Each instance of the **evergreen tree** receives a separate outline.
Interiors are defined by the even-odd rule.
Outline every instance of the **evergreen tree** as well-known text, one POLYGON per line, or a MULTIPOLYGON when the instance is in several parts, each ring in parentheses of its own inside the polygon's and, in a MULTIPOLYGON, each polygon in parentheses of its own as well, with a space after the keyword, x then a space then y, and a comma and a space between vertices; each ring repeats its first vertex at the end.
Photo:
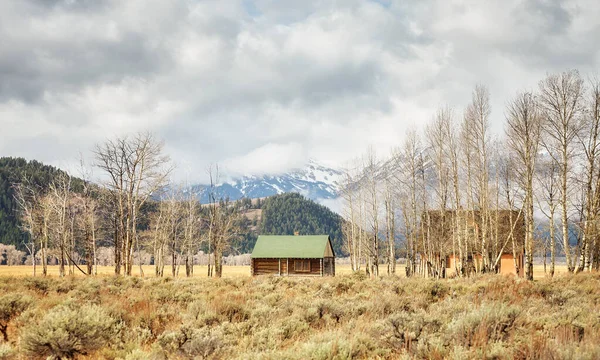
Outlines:
POLYGON ((262 219, 260 233, 267 235, 294 235, 297 231, 299 235, 330 235, 332 240, 332 245, 337 256, 342 256, 346 254, 343 248, 341 227, 342 221, 341 217, 324 206, 314 202, 297 193, 288 193, 270 197, 263 202, 262 209, 262 219))

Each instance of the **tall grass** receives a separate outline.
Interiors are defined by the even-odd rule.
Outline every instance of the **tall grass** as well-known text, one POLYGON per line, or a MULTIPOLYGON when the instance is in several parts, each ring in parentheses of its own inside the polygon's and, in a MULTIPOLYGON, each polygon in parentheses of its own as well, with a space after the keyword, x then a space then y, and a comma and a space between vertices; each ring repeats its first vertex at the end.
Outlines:
POLYGON ((47 278, 0 277, 0 319, 7 340, 0 340, 0 359, 44 358, 165 359, 213 358, 232 359, 337 359, 397 358, 462 359, 480 358, 499 359, 600 359, 600 274, 581 274, 529 282, 510 277, 490 276, 442 281, 388 277, 372 280, 359 273, 323 279, 256 278, 238 277, 219 279, 169 279, 108 277, 59 279, 47 278))

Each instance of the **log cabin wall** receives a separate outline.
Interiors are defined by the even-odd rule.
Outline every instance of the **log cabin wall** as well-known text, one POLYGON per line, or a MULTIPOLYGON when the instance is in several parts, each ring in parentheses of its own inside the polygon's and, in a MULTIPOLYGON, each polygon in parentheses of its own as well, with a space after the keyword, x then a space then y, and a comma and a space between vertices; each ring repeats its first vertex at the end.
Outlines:
POLYGON ((321 259, 304 259, 294 258, 289 260, 289 276, 321 276, 321 259), (296 262, 300 262, 304 263, 308 262, 309 266, 309 269, 301 270, 296 270, 299 268, 303 268, 296 265, 296 262))
POLYGON ((324 258, 324 268, 323 275, 326 276, 335 276, 335 263, 334 258, 330 257, 328 258, 324 258))
POLYGON ((256 258, 258 259, 253 259, 254 266, 253 267, 253 275, 275 275, 279 274, 279 259, 260 259, 256 258))
POLYGON ((335 276, 335 258, 330 258, 305 259, 297 258, 283 258, 279 259, 275 258, 254 258, 251 263, 251 271, 252 275, 270 275, 293 276, 335 276), (299 265, 296 265, 296 261, 298 261, 299 265))

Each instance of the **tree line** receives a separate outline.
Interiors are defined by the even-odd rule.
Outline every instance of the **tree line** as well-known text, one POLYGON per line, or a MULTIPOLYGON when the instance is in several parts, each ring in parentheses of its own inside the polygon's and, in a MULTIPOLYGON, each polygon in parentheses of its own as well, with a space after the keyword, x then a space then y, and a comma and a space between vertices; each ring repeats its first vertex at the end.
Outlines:
POLYGON ((600 209, 600 81, 596 78, 584 79, 576 69, 555 74, 549 74, 539 82, 536 90, 518 92, 506 102, 504 113, 504 134, 493 134, 490 128, 491 103, 489 89, 483 85, 476 85, 470 101, 461 112, 448 106, 440 107, 422 131, 412 128, 407 130, 402 144, 384 159, 379 159, 372 149, 346 169, 341 193, 344 201, 344 243, 354 270, 364 269, 375 277, 380 273, 379 266, 385 264, 388 273, 396 273, 396 258, 400 255, 406 258, 405 272, 409 276, 444 276, 447 256, 456 259, 450 275, 465 276, 472 272, 498 272, 500 256, 504 253, 513 254, 516 273, 520 270, 517 258, 524 254, 524 267, 526 279, 533 279, 533 254, 550 255, 549 277, 554 275, 557 254, 564 254, 568 272, 600 269, 600 240, 598 232, 598 217, 600 209), (515 230, 522 227, 522 235, 515 230))
POLYGON ((195 264, 206 264, 208 276, 221 276, 223 265, 246 265, 259 232, 267 234, 292 234, 296 231, 303 234, 331 234, 336 254, 342 254, 341 217, 330 210, 298 194, 283 194, 265 199, 243 199, 233 202, 221 196, 216 189, 220 178, 219 167, 213 164, 207 171, 211 183, 207 185, 208 203, 200 203, 193 187, 171 183, 169 176, 173 169, 169 158, 164 155, 162 149, 163 144, 150 133, 140 133, 108 140, 95 146, 93 166, 80 161, 77 177, 34 161, 28 163, 23 159, 1 159, 9 165, 1 169, 11 176, 9 191, 3 192, 3 197, 11 199, 12 215, 20 236, 0 247, 0 264, 19 265, 24 261, 32 266, 34 273, 48 274, 48 265, 57 265, 61 276, 78 272, 96 275, 98 266, 114 266, 115 274, 130 275, 136 266, 143 275, 143 265, 154 264, 154 275, 163 276, 167 274, 193 276, 195 264), (93 170, 99 171, 94 178, 93 170))
POLYGON ((209 253, 208 276, 222 276, 223 257, 248 225, 241 215, 245 202, 232 203, 227 199, 217 198, 214 189, 219 179, 218 166, 211 166, 208 171, 211 181, 211 203, 200 205, 195 194, 182 186, 176 187, 168 181, 174 168, 170 159, 164 152, 164 144, 151 133, 144 132, 107 140, 94 146, 94 166, 88 166, 81 160, 80 177, 76 179, 61 171, 54 174, 44 187, 29 173, 12 185, 16 213, 21 227, 27 235, 22 242, 30 258, 35 276, 39 263, 43 276, 48 273, 47 265, 53 257, 57 260, 60 277, 78 271, 87 274, 97 274, 99 244, 111 246, 115 274, 131 275, 136 262, 143 274, 141 255, 146 251, 151 251, 156 275, 163 276, 166 264, 170 264, 173 276, 178 275, 180 266, 184 266, 186 275, 193 276, 194 258, 205 249, 209 253), (100 170, 100 183, 91 182, 93 169, 100 170))

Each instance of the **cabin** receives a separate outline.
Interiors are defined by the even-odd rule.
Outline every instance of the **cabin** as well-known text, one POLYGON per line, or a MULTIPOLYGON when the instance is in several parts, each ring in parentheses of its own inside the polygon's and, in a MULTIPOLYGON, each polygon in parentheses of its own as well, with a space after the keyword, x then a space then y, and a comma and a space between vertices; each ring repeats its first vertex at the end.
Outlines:
POLYGON ((251 256, 251 275, 298 276, 314 276, 318 277, 329 276, 335 276, 335 254, 332 246, 330 237, 326 235, 259 235, 251 256))
MULTIPOLYGON (((481 266, 483 258, 481 252, 481 232, 482 220, 480 212, 476 210, 463 210, 455 211, 449 210, 445 212, 431 210, 426 213, 424 218, 430 225, 429 234, 433 248, 437 250, 432 260, 428 260, 425 250, 419 249, 420 260, 429 263, 442 262, 442 277, 455 275, 458 262, 460 261, 457 247, 459 242, 463 244, 463 254, 469 267, 477 269, 481 266)), ((485 255, 496 264, 496 272, 500 274, 510 274, 523 277, 524 267, 524 248, 525 226, 523 216, 520 211, 502 209, 498 210, 490 210, 487 222, 489 247, 490 253, 485 255)))

